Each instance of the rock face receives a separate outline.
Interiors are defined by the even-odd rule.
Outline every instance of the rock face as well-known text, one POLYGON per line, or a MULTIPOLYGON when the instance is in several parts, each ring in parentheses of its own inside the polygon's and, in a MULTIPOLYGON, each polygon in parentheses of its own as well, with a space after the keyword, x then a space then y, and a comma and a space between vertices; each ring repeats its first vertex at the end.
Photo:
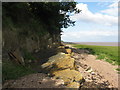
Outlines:
POLYGON ((83 79, 81 73, 75 70, 74 67, 75 69, 74 65, 75 61, 74 63, 74 58, 71 58, 70 52, 69 54, 61 53, 63 52, 57 54, 57 55, 50 57, 48 61, 42 65, 40 66, 53 76, 55 77, 53 78, 58 78, 63 80, 65 85, 69 88, 79 88, 80 84, 78 83, 83 79))
POLYGON ((53 48, 53 49, 59 46, 60 44, 60 35, 54 35, 52 36, 48 33, 44 34, 46 35, 40 36, 37 34, 33 34, 26 36, 28 35, 21 36, 21 34, 19 34, 19 30, 21 31, 23 30, 23 34, 24 32, 24 30, 22 29, 19 29, 20 28, 16 29, 16 31, 11 30, 7 29, 3 29, 3 41, 2 39, 3 43, 3 54, 6 55, 6 56, 3 56, 5 59, 6 57, 7 56, 7 58, 9 58, 8 53, 12 51, 16 51, 18 48, 20 51, 20 53, 22 53, 21 57, 25 58, 24 56, 26 55, 24 54, 25 52, 26 51, 30 53, 41 51, 45 52, 45 51, 50 49, 53 48))

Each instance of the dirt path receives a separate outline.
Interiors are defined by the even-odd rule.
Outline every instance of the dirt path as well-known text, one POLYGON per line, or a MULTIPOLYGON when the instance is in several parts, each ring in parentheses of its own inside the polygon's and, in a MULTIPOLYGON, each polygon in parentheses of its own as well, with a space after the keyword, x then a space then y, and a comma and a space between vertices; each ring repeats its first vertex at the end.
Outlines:
POLYGON ((35 89, 40 88, 66 88, 62 85, 64 84, 63 81, 64 80, 58 79, 54 79, 50 77, 46 74, 40 73, 35 73, 37 74, 33 74, 27 75, 16 80, 10 80, 6 82, 3 86, 3 88, 37 88, 35 89))
POLYGON ((107 86, 109 88, 118 88, 118 73, 115 69, 119 67, 114 65, 113 65, 103 60, 96 60, 97 56, 91 55, 92 54, 88 54, 86 53, 90 51, 88 51, 79 49, 76 49, 72 47, 73 51, 74 52, 75 52, 74 56, 73 56, 75 59, 77 66, 78 71, 80 71, 83 75, 84 78, 85 76, 86 81, 91 82, 93 82, 97 84, 97 85, 100 84, 104 84, 104 86, 107 86))
POLYGON ((96 57, 92 55, 89 55, 85 58, 87 59, 83 62, 85 63, 91 67, 92 68, 94 68, 92 69, 98 71, 98 73, 100 73, 103 77, 104 75, 104 78, 110 82, 114 87, 118 87, 118 74, 116 70, 115 69, 119 66, 114 66, 110 64, 109 63, 102 60, 96 60, 96 57))

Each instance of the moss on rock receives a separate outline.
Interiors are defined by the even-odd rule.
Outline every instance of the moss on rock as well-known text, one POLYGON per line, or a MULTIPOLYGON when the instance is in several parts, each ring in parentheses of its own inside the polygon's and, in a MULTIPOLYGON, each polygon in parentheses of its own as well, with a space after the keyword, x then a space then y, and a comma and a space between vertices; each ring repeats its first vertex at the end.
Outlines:
POLYGON ((61 70, 53 72, 52 75, 54 75, 54 77, 59 78, 64 80, 65 84, 67 84, 74 81, 78 82, 82 80, 82 76, 81 73, 75 70, 65 69, 66 70, 61 70))
POLYGON ((74 58, 69 58, 68 56, 65 58, 60 60, 55 63, 56 68, 61 69, 71 68, 70 69, 74 68, 74 58))
POLYGON ((70 55, 69 55, 62 53, 58 53, 58 54, 49 58, 48 62, 47 62, 42 65, 42 69, 43 68, 51 69, 53 72, 52 68, 53 69, 55 68, 59 70, 60 69, 65 69, 70 68, 70 69, 74 68, 74 58, 71 58, 70 55))
POLYGON ((65 84, 66 85, 70 88, 79 88, 80 84, 79 85, 79 81, 80 83, 83 78, 80 72, 76 71, 75 69, 74 62, 74 58, 71 58, 71 54, 59 53, 58 54, 49 58, 48 62, 44 63, 42 66, 42 68, 46 70, 53 76, 55 77, 53 78, 58 78, 63 80, 65 84))

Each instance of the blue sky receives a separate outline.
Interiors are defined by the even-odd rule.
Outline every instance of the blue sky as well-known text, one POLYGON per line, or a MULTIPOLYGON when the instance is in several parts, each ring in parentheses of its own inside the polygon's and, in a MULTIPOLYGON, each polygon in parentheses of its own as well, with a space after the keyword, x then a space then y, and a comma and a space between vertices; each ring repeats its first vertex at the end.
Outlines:
POLYGON ((76 7, 82 10, 82 13, 72 15, 70 18, 73 20, 77 21, 76 22, 74 27, 70 27, 66 29, 63 29, 63 35, 61 36, 63 41, 70 42, 117 42, 118 40, 118 5, 117 7, 118 3, 116 2, 79 2, 76 7))

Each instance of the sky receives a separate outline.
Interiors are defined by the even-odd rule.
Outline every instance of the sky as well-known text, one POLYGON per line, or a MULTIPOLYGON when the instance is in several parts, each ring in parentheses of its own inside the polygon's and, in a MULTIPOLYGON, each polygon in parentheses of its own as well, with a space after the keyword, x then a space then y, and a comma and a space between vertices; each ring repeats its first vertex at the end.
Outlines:
POLYGON ((75 26, 66 28, 68 29, 64 29, 63 27, 63 32, 61 37, 62 39, 62 41, 69 42, 118 42, 118 2, 78 2, 77 6, 75 7, 79 9, 83 11, 82 12, 78 14, 70 14, 70 16, 71 20, 76 21, 75 26))

